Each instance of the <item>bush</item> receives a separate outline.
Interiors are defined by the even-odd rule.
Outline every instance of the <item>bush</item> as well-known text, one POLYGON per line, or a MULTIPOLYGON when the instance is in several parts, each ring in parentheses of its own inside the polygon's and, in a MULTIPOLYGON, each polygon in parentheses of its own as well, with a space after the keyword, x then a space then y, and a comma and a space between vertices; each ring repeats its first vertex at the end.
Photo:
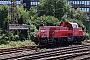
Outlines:
POLYGON ((0 45, 3 44, 7 44, 9 43, 5 40, 3 39, 1 40, 0 38, 0 45))
MULTIPOLYGON (((8 44, 4 44, 0 45, 0 49, 7 48, 19 47, 24 46, 35 46, 35 43, 30 40, 27 40, 23 41, 9 41, 8 44)), ((5 41, 4 39, 3 41, 5 41)))
POLYGON ((85 33, 85 35, 86 39, 90 39, 90 34, 89 33, 85 33))
POLYGON ((38 30, 40 28, 38 27, 42 24, 44 24, 46 26, 53 26, 61 24, 60 23, 58 19, 53 16, 44 16, 46 15, 39 17, 36 19, 31 19, 33 25, 35 25, 38 30))
POLYGON ((30 39, 33 39, 35 35, 38 31, 39 30, 37 30, 35 25, 31 24, 30 30, 31 31, 27 33, 30 33, 30 39))

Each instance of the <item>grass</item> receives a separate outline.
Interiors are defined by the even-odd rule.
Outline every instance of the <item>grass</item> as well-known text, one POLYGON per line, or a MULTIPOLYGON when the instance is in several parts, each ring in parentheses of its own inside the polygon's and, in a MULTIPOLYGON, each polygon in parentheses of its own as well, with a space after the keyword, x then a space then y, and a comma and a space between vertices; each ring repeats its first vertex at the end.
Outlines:
POLYGON ((90 43, 90 40, 86 40, 81 43, 85 44, 90 43))
MULTIPOLYGON (((0 49, 11 48, 24 46, 35 46, 35 43, 30 40, 27 40, 23 41, 11 41, 7 44, 6 45, 4 44, 0 45, 0 49)), ((88 42, 84 41, 83 40, 82 44, 86 44, 88 42)), ((46 50, 46 48, 44 48, 41 50, 46 50)), ((87 41, 90 43, 90 40, 87 41)))
POLYGON ((12 41, 5 45, 4 44, 0 45, 0 49, 9 48, 19 47, 24 46, 35 46, 35 43, 30 40, 27 40, 23 41, 12 41))
POLYGON ((41 50, 46 50, 46 48, 42 48, 41 50))

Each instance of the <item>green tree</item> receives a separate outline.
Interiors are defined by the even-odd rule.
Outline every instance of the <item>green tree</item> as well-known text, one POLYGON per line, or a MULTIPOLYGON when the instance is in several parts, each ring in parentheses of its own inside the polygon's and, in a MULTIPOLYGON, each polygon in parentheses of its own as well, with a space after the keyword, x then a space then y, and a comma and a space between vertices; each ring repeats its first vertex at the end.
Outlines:
POLYGON ((37 8, 38 16, 46 15, 46 16, 50 15, 48 16, 54 16, 60 20, 63 15, 68 11, 70 11, 68 10, 72 7, 69 5, 65 3, 68 1, 64 0, 40 0, 40 4, 37 5, 37 8))
MULTIPOLYGON (((36 7, 31 7, 29 11, 28 10, 29 16, 29 18, 27 22, 30 24, 31 24, 31 20, 37 19, 38 15, 37 17, 36 7)), ((33 22, 33 21, 32 20, 32 22, 33 22)))
POLYGON ((34 19, 32 18, 31 20, 33 25, 35 25, 38 29, 40 25, 44 24, 46 26, 54 26, 52 25, 56 26, 54 25, 59 25, 59 23, 60 23, 58 19, 53 16, 44 16, 46 15, 36 18, 38 19, 34 19))
POLYGON ((76 23, 85 30, 86 30, 85 27, 85 25, 79 20, 68 18, 64 16, 62 17, 62 21, 71 22, 76 23))
POLYGON ((89 27, 88 28, 89 24, 88 21, 89 23, 89 18, 86 12, 82 11, 78 8, 75 12, 74 14, 74 18, 81 21, 84 25, 87 31, 88 31, 89 27))
POLYGON ((4 31, 6 29, 6 25, 5 25, 8 19, 7 20, 8 12, 8 6, 6 5, 1 5, 0 8, 0 28, 3 28, 4 31))
POLYGON ((23 24, 26 23, 28 23, 29 18, 30 20, 29 13, 26 9, 25 10, 23 6, 17 6, 17 8, 18 20, 20 19, 21 22, 23 19, 23 24))
POLYGON ((29 17, 33 16, 37 16, 37 14, 36 7, 31 7, 28 12, 29 13, 29 17))
POLYGON ((83 27, 83 28, 86 32, 86 29, 90 28, 88 27, 89 25, 89 23, 87 23, 89 20, 87 13, 81 10, 80 9, 80 8, 75 9, 71 8, 69 12, 67 12, 67 14, 63 16, 62 21, 69 21, 76 22, 80 25, 79 26, 83 27))
MULTIPOLYGON (((62 17, 62 21, 74 22, 75 23, 76 22, 79 26, 83 28, 84 32, 85 35, 87 39, 89 39, 89 35, 90 36, 88 32, 86 31, 90 31, 86 28, 90 28, 87 26, 89 26, 87 22, 89 21, 82 22, 81 20, 77 20, 75 16, 74 18, 74 14, 77 14, 72 12, 71 11, 72 14, 69 13, 68 18, 67 15, 65 15, 62 17)), ((78 18, 79 18, 79 17, 78 16, 78 18)))
MULTIPOLYGON (((24 8, 22 5, 18 6, 19 5, 16 6, 17 12, 16 10, 17 16, 17 20, 21 25, 21 23, 24 24, 28 23, 28 20, 30 20, 29 13, 30 12, 25 9, 24 8)), ((10 5, 9 7, 8 5, 9 8, 8 12, 9 10, 8 17, 7 19, 9 20, 10 23, 11 21, 10 22, 11 18, 10 5)))

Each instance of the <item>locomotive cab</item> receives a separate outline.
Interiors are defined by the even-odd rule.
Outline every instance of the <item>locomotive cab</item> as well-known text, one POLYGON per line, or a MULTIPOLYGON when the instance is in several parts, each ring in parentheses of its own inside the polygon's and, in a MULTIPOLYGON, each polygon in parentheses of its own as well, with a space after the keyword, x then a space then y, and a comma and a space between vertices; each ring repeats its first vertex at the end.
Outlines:
POLYGON ((78 28, 78 24, 77 23, 65 22, 61 22, 61 26, 63 27, 74 28, 78 28))
MULTIPOLYGON (((81 27, 78 27, 78 24, 77 23, 72 23, 72 22, 61 22, 61 25, 62 27, 67 27, 68 28, 68 31, 65 33, 67 35, 67 38, 71 38, 71 41, 73 41, 73 42, 80 42, 82 41, 85 40, 85 37, 83 31, 81 27), (72 31, 72 32, 69 32, 69 31, 72 31), (68 32, 69 32, 69 33, 68 32)), ((70 41, 69 39, 68 41, 70 41)), ((64 32, 65 32, 65 31, 64 32)))

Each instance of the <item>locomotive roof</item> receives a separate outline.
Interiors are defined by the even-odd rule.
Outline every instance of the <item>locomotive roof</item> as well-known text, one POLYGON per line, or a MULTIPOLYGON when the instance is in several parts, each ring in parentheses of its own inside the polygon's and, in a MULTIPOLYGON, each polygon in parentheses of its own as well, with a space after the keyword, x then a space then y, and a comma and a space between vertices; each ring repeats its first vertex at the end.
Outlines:
POLYGON ((71 24, 74 24, 79 25, 76 23, 68 22, 71 24))

